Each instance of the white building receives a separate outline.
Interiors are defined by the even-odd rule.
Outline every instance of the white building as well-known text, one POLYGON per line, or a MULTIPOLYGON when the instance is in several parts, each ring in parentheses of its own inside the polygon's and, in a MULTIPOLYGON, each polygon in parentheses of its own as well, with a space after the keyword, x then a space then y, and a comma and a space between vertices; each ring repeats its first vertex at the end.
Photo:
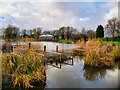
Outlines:
POLYGON ((40 35, 39 38, 40 40, 49 39, 54 39, 54 36, 49 34, 45 34, 47 35, 40 35))

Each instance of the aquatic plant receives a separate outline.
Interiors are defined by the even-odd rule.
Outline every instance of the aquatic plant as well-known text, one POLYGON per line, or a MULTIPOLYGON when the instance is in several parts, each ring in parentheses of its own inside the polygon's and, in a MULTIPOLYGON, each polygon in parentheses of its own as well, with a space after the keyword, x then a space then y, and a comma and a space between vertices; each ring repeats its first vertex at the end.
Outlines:
POLYGON ((114 48, 113 52, 112 50, 113 59, 116 61, 120 61, 120 45, 118 47, 114 48))
POLYGON ((89 39, 86 44, 85 60, 85 65, 89 65, 98 67, 102 67, 106 66, 109 67, 114 65, 114 61, 112 57, 114 56, 112 55, 111 54, 111 53, 114 48, 112 41, 110 44, 106 44, 104 45, 99 43, 99 40, 94 39, 90 40, 92 39, 89 39))
POLYGON ((80 39, 82 40, 78 40, 75 44, 76 47, 75 48, 81 49, 85 48, 85 43, 84 39, 80 39))
POLYGON ((6 74, 11 74, 12 76, 12 84, 14 87, 17 86, 21 87, 22 86, 26 88, 33 87, 33 85, 31 85, 31 83, 39 81, 40 82, 44 82, 46 77, 45 76, 45 69, 46 71, 44 64, 45 60, 44 62, 44 57, 38 54, 32 49, 28 49, 25 54, 21 53, 21 55, 15 54, 14 53, 4 54, 3 52, 2 57, 2 72, 6 74))

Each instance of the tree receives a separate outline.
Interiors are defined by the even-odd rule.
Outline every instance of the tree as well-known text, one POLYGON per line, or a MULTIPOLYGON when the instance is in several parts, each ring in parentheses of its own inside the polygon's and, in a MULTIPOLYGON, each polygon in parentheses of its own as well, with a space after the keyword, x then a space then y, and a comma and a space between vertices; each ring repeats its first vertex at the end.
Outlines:
POLYGON ((41 29, 42 28, 38 27, 36 33, 35 37, 36 35, 36 39, 39 39, 39 37, 41 34, 41 29))
POLYGON ((32 30, 28 30, 29 36, 32 37, 33 30, 32 32, 32 30))
POLYGON ((60 36, 61 34, 62 39, 65 39, 65 27, 61 27, 58 31, 57 34, 58 32, 60 36))
POLYGON ((48 31, 44 31, 43 34, 50 34, 52 32, 48 31))
POLYGON ((100 24, 97 28, 96 33, 96 38, 99 38, 104 37, 104 27, 101 25, 100 24))
POLYGON ((59 38, 59 34, 58 30, 54 30, 51 32, 51 36, 52 34, 56 40, 57 39, 59 38))
POLYGON ((81 31, 81 34, 86 34, 85 27, 83 27, 81 31))
POLYGON ((69 40, 72 36, 72 35, 76 34, 77 30, 74 28, 69 26, 67 27, 62 27, 57 31, 57 35, 61 35, 62 39, 65 39, 65 37, 69 40))
POLYGON ((20 28, 10 25, 8 25, 8 26, 4 31, 5 38, 15 38, 20 34, 19 29, 20 28))
POLYGON ((67 38, 68 41, 72 36, 72 35, 76 34, 77 30, 75 28, 68 26, 69 27, 65 27, 65 35, 67 38))
POLYGON ((33 32, 33 37, 35 38, 36 33, 36 29, 34 27, 33 32))
POLYGON ((93 30, 89 30, 87 33, 87 37, 92 39, 93 38, 95 37, 95 32, 93 30))
POLYGON ((120 21, 118 19, 117 26, 118 28, 116 32, 118 37, 119 35, 120 37, 120 21))
POLYGON ((26 35, 26 29, 25 29, 22 31, 23 37, 26 37, 27 33, 26 35))
POLYGON ((86 32, 85 28, 86 27, 82 28, 80 36, 82 37, 80 38, 83 38, 86 42, 87 36, 87 30, 86 32))
POLYGON ((117 18, 111 18, 113 19, 109 19, 105 27, 106 31, 108 31, 108 33, 110 33, 114 39, 115 34, 115 32, 116 34, 118 30, 119 32, 118 28, 119 30, 119 20, 118 22, 117 18))

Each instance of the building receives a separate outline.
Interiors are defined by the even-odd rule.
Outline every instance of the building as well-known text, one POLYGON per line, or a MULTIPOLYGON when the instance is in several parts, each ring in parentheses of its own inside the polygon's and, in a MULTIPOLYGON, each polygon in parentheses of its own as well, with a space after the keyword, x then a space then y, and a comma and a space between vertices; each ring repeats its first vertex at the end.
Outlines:
POLYGON ((47 35, 40 35, 39 38, 41 40, 47 40, 54 39, 54 36, 49 34, 45 34, 47 35))

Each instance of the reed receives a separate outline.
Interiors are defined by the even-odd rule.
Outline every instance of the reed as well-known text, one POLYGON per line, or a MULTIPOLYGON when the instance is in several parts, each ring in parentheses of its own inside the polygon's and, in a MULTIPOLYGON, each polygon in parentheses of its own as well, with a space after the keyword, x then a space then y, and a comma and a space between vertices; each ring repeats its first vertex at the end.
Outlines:
POLYGON ((45 61, 44 57, 38 54, 36 54, 36 52, 32 49, 28 49, 23 52, 19 52, 19 55, 14 53, 4 54, 3 52, 2 57, 2 72, 6 74, 11 74, 12 76, 12 85, 13 87, 17 86, 21 87, 21 86, 26 88, 33 87, 32 83, 37 82, 44 82, 46 78, 45 73, 46 67, 45 69, 44 62, 45 62, 44 59, 45 61))
POLYGON ((80 39, 82 40, 78 40, 75 44, 76 47, 74 48, 83 49, 85 48, 85 43, 84 39, 80 39))
POLYGON ((118 47, 114 48, 114 49, 111 54, 112 54, 114 60, 116 61, 120 61, 120 44, 118 47))
POLYGON ((106 44, 104 45, 99 43, 99 40, 94 39, 90 40, 92 39, 89 39, 86 44, 85 60, 85 65, 96 66, 96 67, 100 67, 100 68, 105 66, 109 67, 114 65, 114 59, 112 57, 114 56, 112 55, 111 54, 114 48, 112 41, 110 44, 106 44))

